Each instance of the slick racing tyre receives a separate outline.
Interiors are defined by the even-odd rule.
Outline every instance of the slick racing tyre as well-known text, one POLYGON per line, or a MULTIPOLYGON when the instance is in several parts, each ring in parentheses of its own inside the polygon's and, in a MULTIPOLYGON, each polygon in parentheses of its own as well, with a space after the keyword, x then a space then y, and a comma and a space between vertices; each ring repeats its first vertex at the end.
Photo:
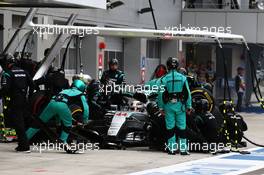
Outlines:
POLYGON ((74 120, 75 121, 80 122, 81 124, 82 121, 83 111, 81 107, 77 105, 74 104, 69 106, 72 116, 72 117, 74 120))
MULTIPOLYGON (((79 133, 78 127, 77 123, 81 123, 82 121, 82 113, 83 111, 81 107, 77 105, 73 104, 74 105, 70 105, 69 108, 71 112, 73 120, 73 126, 69 135, 67 143, 68 146, 72 145, 77 145, 81 143, 85 143, 85 141, 81 138, 78 137, 79 133)), ((67 146, 63 148, 65 149, 65 151, 69 154, 73 154, 79 151, 77 150, 79 149, 75 149, 67 148, 67 146)))
POLYGON ((36 91, 38 92, 34 93, 30 99, 30 103, 32 115, 34 116, 38 116, 43 110, 46 106, 50 100, 49 96, 48 96, 46 91, 42 90, 40 91, 36 91))
POLYGON ((200 99, 204 99, 208 100, 209 108, 208 108, 210 113, 211 112, 214 110, 215 104, 215 103, 212 93, 206 89, 202 88, 197 87, 199 88, 194 88, 191 92, 192 100, 194 101, 200 99))
POLYGON ((95 131, 85 127, 80 127, 75 125, 76 123, 77 122, 82 123, 83 118, 83 109, 79 106, 75 104, 71 105, 68 107, 70 108, 73 120, 74 123, 72 124, 74 125, 71 131, 71 133, 69 137, 69 142, 72 143, 93 143, 99 144, 101 145, 103 141, 100 135, 95 131))
MULTIPOLYGON (((30 127, 33 126, 37 127, 38 129, 39 125, 35 121, 35 118, 39 118, 38 117, 45 108, 49 102, 50 101, 50 97, 47 92, 48 91, 42 90, 41 90, 34 93, 29 100, 29 101, 31 116, 27 122, 26 120, 26 126, 30 127)), ((47 135, 45 131, 42 130, 36 134, 31 140, 32 143, 43 143, 41 142, 46 141, 50 140, 50 136, 47 135)), ((46 125, 52 128, 55 128, 55 122, 52 122, 55 120, 50 120, 46 125)))

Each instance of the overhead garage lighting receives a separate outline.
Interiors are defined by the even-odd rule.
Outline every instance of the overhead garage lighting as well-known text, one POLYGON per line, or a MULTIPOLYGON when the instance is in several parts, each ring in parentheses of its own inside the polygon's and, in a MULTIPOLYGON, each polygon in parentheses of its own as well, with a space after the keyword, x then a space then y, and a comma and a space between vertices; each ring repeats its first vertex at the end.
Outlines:
POLYGON ((139 14, 142 14, 147 13, 152 11, 153 10, 149 7, 145 8, 144 8, 138 11, 139 14))
POLYGON ((157 26, 156 19, 154 14, 154 10, 152 6, 152 1, 151 0, 147 0, 149 1, 149 7, 143 8, 137 12, 139 13, 137 14, 142 14, 146 13, 151 12, 154 24, 155 29, 157 30, 158 29, 157 26))
POLYGON ((107 9, 113 9, 120 6, 124 5, 124 2, 120 1, 116 1, 112 2, 109 0, 107 0, 107 9))

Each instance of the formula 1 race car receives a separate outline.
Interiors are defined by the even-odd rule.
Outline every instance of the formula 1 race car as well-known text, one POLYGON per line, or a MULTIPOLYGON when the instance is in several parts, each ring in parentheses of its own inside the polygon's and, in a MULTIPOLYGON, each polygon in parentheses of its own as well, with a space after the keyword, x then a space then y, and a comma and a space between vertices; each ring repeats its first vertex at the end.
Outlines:
MULTIPOLYGON (((156 97, 146 97, 145 94, 135 94, 129 98, 139 101, 133 102, 137 105, 129 105, 123 110, 117 110, 117 106, 112 106, 112 109, 108 110, 105 115, 90 121, 89 124, 84 127, 80 133, 85 137, 89 138, 91 135, 85 133, 85 131, 93 131, 97 135, 94 140, 100 143, 100 148, 113 148, 122 149, 128 147, 134 147, 147 146, 152 149, 164 150, 164 148, 166 141, 166 132, 164 116, 162 116, 156 103, 153 99, 156 97)), ((190 143, 218 143, 220 142, 227 143, 224 131, 222 127, 223 123, 218 122, 224 120, 217 120, 215 116, 209 111, 208 101, 205 99, 197 99, 193 101, 193 106, 199 114, 203 113, 205 115, 196 115, 195 113, 191 116, 187 116, 187 137, 190 143)), ((244 124, 242 117, 239 123, 239 134, 241 135, 245 129, 241 129, 244 124)), ((234 122, 228 121, 230 130, 234 126, 234 122)), ((81 109, 79 108, 80 113, 73 116, 81 115, 81 109)), ((129 97, 127 95, 119 94, 121 96, 129 97)), ((238 139, 241 142, 242 137, 238 139)), ((200 149, 195 151, 201 151, 200 149)))
MULTIPOLYGON (((86 142, 99 143, 100 148, 114 148, 121 149, 127 147, 133 147, 146 146, 157 149, 163 150, 166 140, 166 132, 164 116, 162 116, 155 100, 158 95, 154 94, 147 96, 142 93, 129 94, 113 93, 106 100, 109 102, 98 102, 100 107, 100 108, 95 111, 91 112, 90 119, 87 125, 82 127, 73 127, 71 140, 76 140, 76 137, 86 142), (118 99, 119 104, 114 103, 111 99, 118 99)), ((224 118, 219 112, 217 116, 212 114, 216 109, 211 92, 206 89, 190 84, 193 105, 197 112, 192 115, 187 117, 187 136, 190 142, 217 142, 221 141, 226 142, 223 127, 224 118), (195 114, 200 114, 205 114, 199 117, 195 114)), ((43 91, 40 91, 32 97, 32 113, 37 116, 47 103, 47 92, 43 91)), ((70 107, 74 121, 81 121, 82 117, 82 108, 77 104, 70 107)), ((92 103, 89 103, 90 106, 90 110, 95 109, 92 103)), ((229 122, 230 124, 229 129, 236 123, 229 122)), ((244 129, 238 132, 243 133, 244 129)), ((240 137, 238 141, 242 141, 240 137)))

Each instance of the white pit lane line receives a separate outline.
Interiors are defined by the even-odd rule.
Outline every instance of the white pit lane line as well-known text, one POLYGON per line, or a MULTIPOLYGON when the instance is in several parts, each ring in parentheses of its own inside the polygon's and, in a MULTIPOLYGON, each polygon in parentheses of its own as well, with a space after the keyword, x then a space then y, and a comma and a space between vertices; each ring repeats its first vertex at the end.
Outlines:
POLYGON ((226 175, 237 175, 246 173, 250 172, 264 168, 264 148, 253 148, 253 149, 246 150, 252 153, 244 155, 237 153, 230 153, 203 159, 192 161, 182 163, 170 166, 153 169, 143 171, 129 174, 130 175, 197 175, 226 175))

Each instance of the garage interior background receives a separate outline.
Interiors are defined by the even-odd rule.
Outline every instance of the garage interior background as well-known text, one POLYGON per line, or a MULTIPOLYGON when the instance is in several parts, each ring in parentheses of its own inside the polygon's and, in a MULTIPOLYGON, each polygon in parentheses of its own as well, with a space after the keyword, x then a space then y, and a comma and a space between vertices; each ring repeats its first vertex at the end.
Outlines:
MULTIPOLYGON (((215 93, 217 98, 221 92, 222 67, 215 44, 207 43, 200 44, 194 43, 183 43, 181 50, 177 41, 165 40, 149 40, 142 38, 125 38, 109 37, 89 36, 81 39, 82 43, 81 53, 84 66, 84 71, 94 77, 98 77, 98 70, 96 66, 98 63, 98 55, 100 51, 97 45, 101 42, 106 42, 106 47, 103 52, 104 58, 104 68, 107 68, 107 60, 113 58, 117 58, 120 62, 120 67, 126 74, 127 83, 135 84, 140 83, 142 79, 141 77, 142 59, 145 59, 146 81, 149 79, 157 64, 164 63, 169 56, 176 56, 181 58, 183 64, 194 59, 196 64, 205 63, 207 59, 214 61, 214 68, 218 75, 219 75, 215 93), (190 56, 191 49, 193 53, 189 59, 190 56)), ((183 25, 184 26, 200 26, 231 27, 234 34, 240 34, 244 35, 253 51, 256 63, 261 63, 261 70, 263 70, 264 16, 264 11, 257 8, 252 8, 248 5, 249 1, 243 1, 240 9, 234 9, 230 6, 225 6, 220 8, 216 5, 219 1, 215 0, 210 1, 206 0, 200 0, 196 1, 195 8, 183 8, 183 2, 179 0, 154 0, 152 1, 158 28, 163 29, 166 27, 183 25)), ((48 8, 40 9, 37 16, 34 18, 34 22, 45 24, 63 24, 72 13, 78 11, 79 15, 75 25, 110 27, 139 28, 154 28, 151 13, 138 14, 138 10, 149 6, 148 0, 139 0, 135 1, 129 0, 123 0, 124 5, 109 10, 91 9, 86 10, 84 9, 56 9, 48 8)), ((0 13, 0 24, 2 24, 5 30, 0 31, 0 50, 1 52, 7 43, 11 38, 15 30, 23 20, 28 8, 1 8, 0 13)), ((43 54, 45 49, 51 46, 57 35, 45 35, 39 36, 35 35, 30 41, 26 50, 31 54, 33 59, 40 60, 45 56, 43 54)), ((243 65, 247 66, 243 52, 242 46, 234 44, 229 44, 226 49, 227 56, 229 59, 229 77, 231 82, 236 73, 236 69, 238 65, 243 65)), ((70 49, 67 56, 72 59, 67 59, 66 66, 68 74, 73 74, 79 71, 79 62, 75 59, 77 52, 78 39, 74 39, 70 45, 70 49)), ((59 66, 65 49, 62 49, 54 65, 59 66)), ((21 46, 16 50, 21 51, 23 46, 21 46)))

